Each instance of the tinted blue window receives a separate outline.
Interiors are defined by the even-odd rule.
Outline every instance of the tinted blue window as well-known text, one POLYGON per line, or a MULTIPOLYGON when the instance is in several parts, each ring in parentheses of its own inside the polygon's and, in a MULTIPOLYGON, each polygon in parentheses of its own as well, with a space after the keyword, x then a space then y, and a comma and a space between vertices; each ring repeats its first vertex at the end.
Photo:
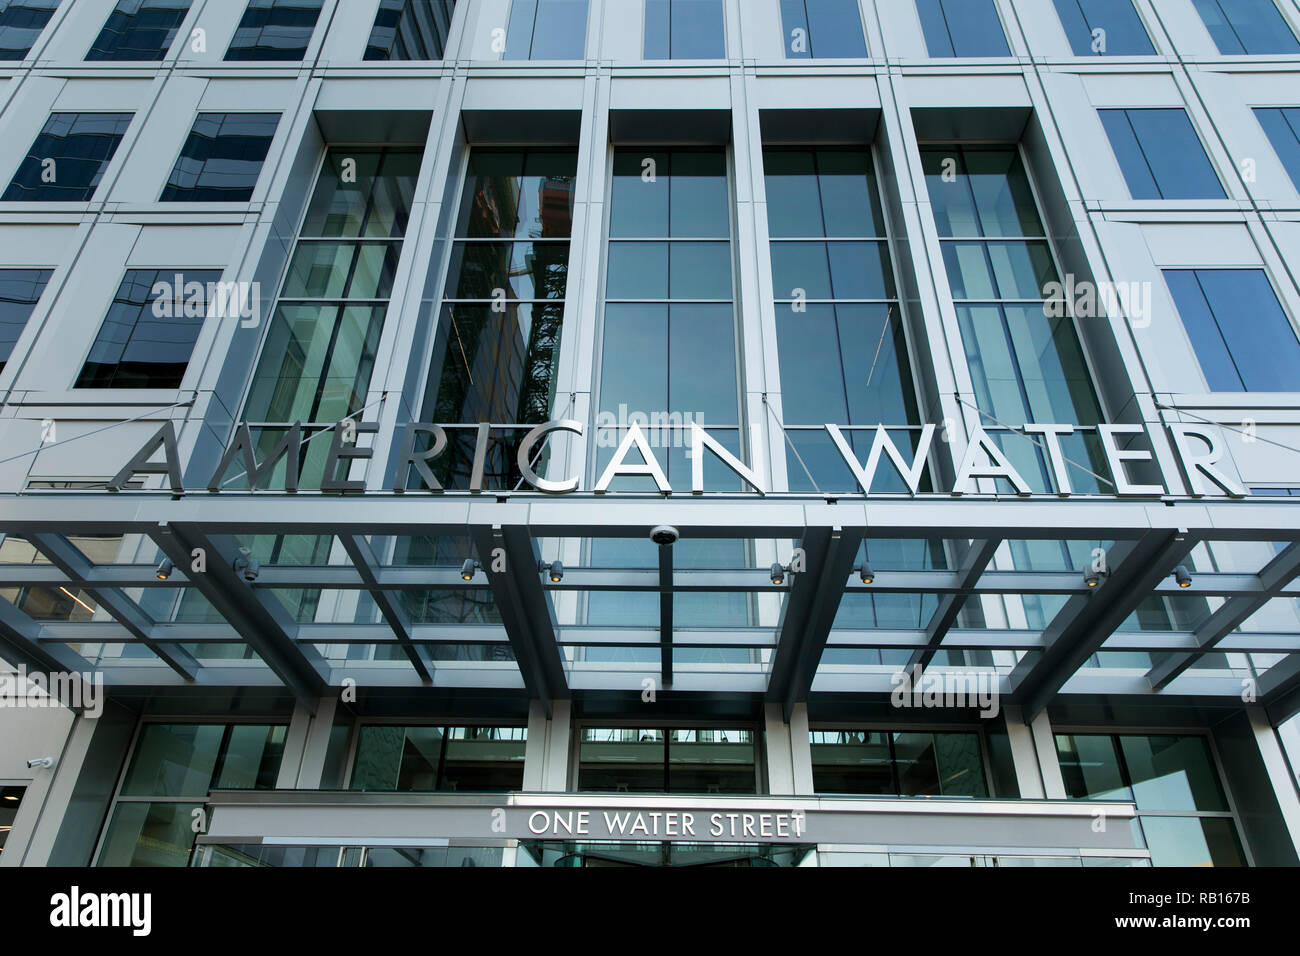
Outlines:
POLYGON ((1220 199, 1226 197, 1222 186, 1185 111, 1181 109, 1109 109, 1098 111, 1134 199, 1220 199))
POLYGON ((1300 391, 1300 343, 1263 270, 1239 269, 1204 270, 1168 270, 1164 274, 1211 391, 1300 391))
POLYGON ((364 56, 365 60, 438 60, 443 58, 449 29, 456 0, 381 0, 364 56))
POLYGON ((569 60, 582 59, 585 54, 585 40, 587 17, 587 0, 513 0, 507 32, 505 59, 569 60))
POLYGON ((324 0, 250 0, 225 56, 228 61, 236 60, 297 61, 302 59, 310 42, 324 0))
POLYGON ((0 0, 0 61, 24 59, 57 8, 59 0, 14 0, 7 2, 0 0))
POLYGON ((1282 16, 1273 0, 1193 0, 1197 9, 1220 52, 1226 55, 1245 54, 1277 54, 1300 53, 1300 44, 1282 16))
POLYGON ((649 59, 717 59, 725 57, 725 45, 722 0, 645 0, 645 35, 644 58, 649 59))
POLYGON ((191 5, 190 0, 120 0, 85 58, 89 61, 119 60, 156 61, 165 57, 191 5))
POLYGON ((52 274, 52 270, 20 269, 2 269, 0 273, 0 371, 10 358, 14 347, 52 274))
POLYGON ((199 115, 177 161, 160 201, 221 202, 243 202, 250 199, 279 121, 279 114, 228 114, 211 113, 199 115))
POLYGON ((179 388, 207 311, 208 285, 221 279, 220 270, 180 272, 181 290, 176 292, 177 274, 170 270, 130 270, 123 279, 75 386, 80 388, 179 388), (203 286, 203 305, 196 308, 183 302, 191 282, 203 286), (161 294, 173 308, 159 311, 155 291, 159 282, 165 284, 167 291, 161 294), (178 296, 182 304, 176 308, 178 296))
POLYGON ((865 57, 867 53, 858 0, 781 0, 782 23, 785 36, 784 42, 787 58, 844 58, 865 57))
POLYGON ((86 201, 91 199, 131 120, 133 114, 105 113, 53 113, 27 154, 0 201, 38 200, 43 201, 86 201))
POLYGON ((932 57, 971 57, 1010 56, 1010 50, 993 0, 917 0, 917 9, 926 39, 929 53, 932 57))
POLYGON ((1149 36, 1131 0, 1054 0, 1057 11, 1074 53, 1079 56, 1102 55, 1147 55, 1155 53, 1149 36))
POLYGON ((1294 183, 1300 188, 1300 108, 1261 108, 1255 110, 1256 116, 1276 152, 1294 183))

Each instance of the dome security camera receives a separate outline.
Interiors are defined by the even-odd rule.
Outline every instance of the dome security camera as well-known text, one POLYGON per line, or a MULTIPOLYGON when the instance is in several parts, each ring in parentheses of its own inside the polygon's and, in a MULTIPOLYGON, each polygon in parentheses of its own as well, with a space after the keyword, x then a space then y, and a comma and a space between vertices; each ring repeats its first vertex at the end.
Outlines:
POLYGON ((679 531, 674 527, 666 525, 660 525, 652 529, 650 533, 650 539, 656 544, 661 546, 674 544, 679 539, 680 535, 679 531))

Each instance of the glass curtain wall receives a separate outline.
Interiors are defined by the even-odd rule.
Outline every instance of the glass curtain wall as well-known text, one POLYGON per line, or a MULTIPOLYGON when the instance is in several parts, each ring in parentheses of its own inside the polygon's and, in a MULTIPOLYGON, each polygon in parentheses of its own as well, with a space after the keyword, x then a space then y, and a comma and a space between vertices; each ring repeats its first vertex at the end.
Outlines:
MULTIPOLYGON (((675 491, 691 487, 690 426, 694 422, 741 459, 738 341, 733 264, 731 202, 726 149, 618 148, 614 153, 598 406, 595 434, 595 479, 602 473, 633 424, 639 426, 655 457, 675 491)), ((694 593, 674 597, 674 627, 746 626, 750 621, 751 603, 744 593, 694 593)), ((592 593, 585 598, 588 625, 659 626, 657 594, 592 593)), ((674 567, 715 570, 748 567, 748 546, 743 540, 685 539, 673 546, 674 567)), ((607 569, 658 567, 657 547, 647 540, 595 539, 590 542, 590 566, 607 569)), ((676 648, 675 663, 752 663, 755 653, 745 648, 676 648)), ((585 660, 651 662, 659 660, 659 648, 585 648, 585 660)), ((712 456, 705 461, 705 486, 711 490, 742 490, 740 480, 712 456)), ((612 492, 655 490, 648 477, 619 477, 609 486, 612 492)), ((624 461, 640 465, 641 455, 632 449, 624 461)))
POLYGON ((856 730, 810 730, 814 789, 818 794, 844 794, 892 796, 988 797, 989 793, 978 733, 887 732, 856 730))
MULTIPOLYGON (((1095 428, 1104 416, 1074 323, 1073 307, 1050 295, 1060 278, 1027 172, 1016 146, 931 145, 921 148, 922 162, 982 425, 1035 493, 1058 492, 1041 440, 1019 431, 1028 422, 1075 425, 1075 433, 1059 438, 1071 489, 1076 494, 1113 494, 1114 486, 1095 428)), ((1110 541, 1010 541, 1015 567, 1022 570, 1081 570, 1089 565, 1095 548, 1109 549, 1110 541)), ((1124 629, 1168 630, 1198 612, 1197 598, 1151 598, 1124 624, 1124 629)), ((1066 600, 1061 596, 1023 596, 1022 600, 1029 628, 1044 628, 1066 600)), ((1148 654, 1108 658, 1115 664, 1142 666, 1148 654)), ((1011 492, 1010 483, 998 478, 999 491, 1011 492)), ((1108 657, 1097 655, 1094 666, 1108 657)))
POLYGON ((522 727, 469 727, 368 725, 361 728, 350 788, 359 791, 410 792, 456 791, 469 792, 504 792, 522 790, 527 730, 522 727))
MULTIPOLYGON (((518 447, 528 428, 572 412, 567 402, 557 407, 555 394, 567 284, 577 159, 573 150, 483 148, 470 153, 421 420, 462 427, 447 429, 448 448, 429 466, 446 489, 469 488, 480 422, 493 424, 484 465, 483 488, 511 491, 524 486, 517 464, 518 447)), ((545 444, 533 468, 545 475, 545 444)))
MULTIPOLYGON (((428 465, 445 489, 465 490, 470 486, 480 423, 491 424, 484 460, 483 488, 511 491, 525 486, 517 465, 518 446, 530 427, 571 413, 567 402, 557 406, 556 395, 576 183, 577 155, 573 149, 535 148, 476 148, 470 151, 420 420, 445 426, 448 448, 428 465)), ((401 591, 401 602, 414 623, 499 624, 501 619, 489 588, 401 591)), ((468 536, 410 536, 397 539, 393 561, 398 565, 458 568, 474 551, 468 536)), ((432 646, 432 656, 513 661, 509 645, 432 646)), ((547 442, 533 459, 533 470, 545 476, 549 459, 547 442)), ((409 487, 420 487, 420 477, 412 471, 403 477, 409 487)), ((432 438, 421 435, 415 450, 427 451, 432 438)))
MULTIPOLYGON (((274 449, 291 423, 303 422, 313 439, 305 443, 300 458, 299 487, 305 490, 320 488, 330 437, 314 438, 324 428, 362 413, 402 246, 421 155, 418 149, 378 148, 336 148, 328 152, 289 264, 245 409, 244 420, 256 425, 259 457, 274 449)), ((227 488, 247 487, 246 478, 232 476, 227 488)), ((282 487, 284 464, 271 479, 271 487, 282 487)))
POLYGON ((1244 866, 1246 862, 1235 824, 1207 739, 1198 736, 1058 734, 1054 740, 1068 796, 1073 799, 1118 800, 1135 802, 1139 814, 1137 822, 1155 866, 1244 866))
MULTIPOLYGON (((361 422, 405 231, 422 153, 416 148, 340 147, 328 150, 289 262, 242 419, 250 425, 259 462, 266 459, 295 423, 303 423, 298 472, 299 489, 319 489, 332 438, 330 430, 346 418, 361 422)), ((329 563, 332 536, 265 536, 238 541, 266 564, 317 566, 329 563)), ((297 621, 315 621, 322 592, 318 588, 275 593, 297 621)), ((222 488, 247 489, 248 482, 238 459, 222 478, 222 488)), ((287 461, 282 458, 266 480, 268 488, 283 488, 287 461)), ((342 460, 333 478, 345 478, 348 464, 342 460)))
MULTIPOLYGON (((866 462, 879 425, 905 454, 916 453, 921 424, 887 230, 870 148, 765 148, 765 186, 771 252, 783 414, 778 426, 784 437, 790 491, 855 493, 859 484, 823 426, 839 425, 859 461, 866 462)), ((932 595, 845 593, 835 624, 837 628, 925 627, 938 604, 932 595)), ((864 557, 875 570, 943 570, 949 565, 942 541, 872 539, 864 545, 864 557)), ((826 664, 899 665, 907 662, 909 652, 830 648, 822 658, 826 664)), ((872 486, 873 492, 907 493, 907 484, 896 470, 884 463, 872 486)), ((963 611, 963 626, 981 626, 977 602, 963 611)), ((918 487, 923 493, 934 490, 927 470, 918 487)), ((943 651, 938 662, 948 663, 949 652, 943 651)))
POLYGON ((579 752, 578 791, 591 792, 642 793, 751 794, 758 793, 756 781, 755 736, 752 731, 740 729, 670 729, 596 728, 588 727, 581 730, 579 752))
POLYGON ((287 725, 252 724, 152 723, 143 726, 105 829, 97 861, 98 866, 187 866, 197 831, 193 826, 196 811, 201 809, 211 789, 275 789, 285 745, 287 725))

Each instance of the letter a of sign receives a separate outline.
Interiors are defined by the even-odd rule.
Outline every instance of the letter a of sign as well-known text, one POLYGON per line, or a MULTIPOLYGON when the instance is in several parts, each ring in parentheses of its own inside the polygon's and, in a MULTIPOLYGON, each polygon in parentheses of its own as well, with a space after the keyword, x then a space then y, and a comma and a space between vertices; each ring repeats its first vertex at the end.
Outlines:
POLYGON ((164 474, 168 476, 171 490, 175 492, 183 492, 182 481, 178 461, 177 443, 172 423, 168 421, 162 426, 109 482, 105 488, 111 492, 120 492, 135 474, 164 474), (149 460, 160 447, 164 450, 164 461, 155 464, 149 460))

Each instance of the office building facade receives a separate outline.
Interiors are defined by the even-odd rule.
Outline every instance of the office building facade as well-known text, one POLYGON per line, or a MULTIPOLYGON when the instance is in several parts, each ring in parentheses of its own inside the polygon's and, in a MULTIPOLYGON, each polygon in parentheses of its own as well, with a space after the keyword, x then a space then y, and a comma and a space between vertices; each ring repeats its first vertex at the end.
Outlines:
POLYGON ((0 402, 0 866, 1044 866, 1297 865, 1300 845, 1300 284, 1300 7, 1290 0, 42 0, 0 2, 0 402))

